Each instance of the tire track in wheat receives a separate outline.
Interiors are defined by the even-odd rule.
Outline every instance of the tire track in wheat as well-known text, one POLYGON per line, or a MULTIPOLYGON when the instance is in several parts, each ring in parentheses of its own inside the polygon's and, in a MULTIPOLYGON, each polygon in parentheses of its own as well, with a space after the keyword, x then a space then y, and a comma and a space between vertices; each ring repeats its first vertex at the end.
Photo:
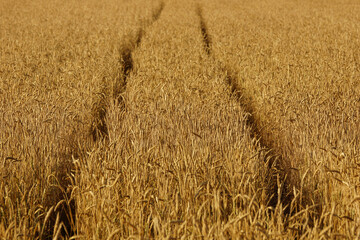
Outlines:
MULTIPOLYGON (((288 172, 286 165, 287 160, 281 155, 281 149, 275 146, 276 139, 265 136, 260 125, 255 117, 255 110, 243 91, 236 76, 229 66, 222 67, 218 63, 225 76, 226 83, 230 89, 231 96, 235 98, 247 114, 246 123, 250 130, 250 136, 258 141, 260 150, 266 153, 264 156, 263 160, 266 164, 268 168, 267 178, 269 182, 268 188, 266 190, 268 198, 268 206, 274 209, 281 203, 284 207, 284 213, 287 215, 294 213, 293 209, 289 209, 294 197, 292 193, 292 189, 293 185, 287 176, 288 172)), ((208 56, 212 56, 211 44, 212 44, 208 29, 202 13, 202 7, 198 4, 196 11, 198 15, 200 28, 204 46, 204 50, 208 56)))
MULTIPOLYGON (((81 146, 76 145, 76 140, 72 139, 69 143, 65 143, 67 150, 59 153, 59 163, 56 167, 54 179, 56 185, 50 189, 51 195, 51 202, 58 202, 55 207, 51 207, 47 213, 44 221, 44 225, 37 235, 39 237, 43 239, 51 239, 55 236, 60 236, 68 238, 77 234, 76 223, 76 209, 75 200, 72 193, 73 190, 74 178, 73 172, 75 167, 71 160, 73 157, 78 158, 84 155, 81 146)), ((140 44, 146 28, 151 26, 160 16, 165 5, 162 1, 158 8, 154 10, 150 19, 143 19, 141 27, 124 42, 120 44, 118 62, 119 66, 113 86, 112 91, 108 91, 108 88, 105 88, 99 93, 98 100, 94 105, 92 111, 92 121, 90 129, 90 135, 94 143, 108 139, 108 127, 106 121, 106 117, 109 105, 109 101, 114 101, 121 110, 125 110, 125 103, 122 96, 126 89, 128 76, 132 73, 134 64, 132 56, 133 52, 140 44)))
POLYGON ((108 92, 109 91, 103 90, 100 94, 100 100, 94 105, 93 110, 93 122, 90 130, 92 137, 95 143, 101 139, 107 139, 109 134, 108 131, 108 127, 106 121, 106 116, 108 111, 109 101, 111 99, 115 101, 119 108, 123 111, 125 110, 125 104, 124 100, 122 96, 126 90, 128 76, 133 72, 133 68, 134 64, 132 55, 134 50, 139 46, 143 37, 145 33, 146 28, 150 27, 152 24, 158 20, 165 6, 164 2, 161 2, 158 8, 154 10, 150 19, 144 19, 142 22, 141 27, 135 31, 135 34, 131 34, 125 42, 120 44, 119 51, 119 67, 118 71, 117 76, 114 80, 114 85, 112 91, 108 92))
POLYGON ((198 16, 200 20, 200 26, 201 32, 203 39, 204 48, 205 52, 209 55, 211 54, 211 40, 208 33, 207 27, 204 20, 202 12, 202 7, 201 9, 200 5, 197 5, 197 7, 196 11, 198 16))

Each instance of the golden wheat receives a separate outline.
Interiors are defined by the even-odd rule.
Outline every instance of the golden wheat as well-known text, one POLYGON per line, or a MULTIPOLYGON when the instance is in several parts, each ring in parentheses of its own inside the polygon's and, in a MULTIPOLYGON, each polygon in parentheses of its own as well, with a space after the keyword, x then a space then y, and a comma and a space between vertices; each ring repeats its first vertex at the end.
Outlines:
POLYGON ((359 239, 359 129, 359 16, 360 4, 356 1, 327 1, 227 0, 101 1, 18 0, 0 2, 0 239, 294 239, 359 239))

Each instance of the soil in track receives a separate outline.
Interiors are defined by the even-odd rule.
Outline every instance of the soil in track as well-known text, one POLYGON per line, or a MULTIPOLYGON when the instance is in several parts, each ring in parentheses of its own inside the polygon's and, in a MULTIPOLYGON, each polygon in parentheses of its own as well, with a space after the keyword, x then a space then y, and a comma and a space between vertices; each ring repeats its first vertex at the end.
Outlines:
MULTIPOLYGON (((277 141, 270 136, 265 137, 261 130, 261 127, 256 119, 256 113, 249 99, 252 99, 248 96, 246 96, 245 92, 239 84, 240 82, 236 77, 236 75, 229 66, 221 66, 218 64, 225 76, 225 83, 229 86, 231 95, 234 97, 247 114, 246 124, 251 130, 250 136, 258 141, 259 148, 266 153, 263 160, 266 164, 269 171, 267 175, 268 176, 269 186, 267 190, 268 200, 268 206, 273 208, 274 210, 280 202, 284 208, 284 213, 287 215, 296 213, 291 211, 290 205, 294 197, 292 193, 292 184, 289 177, 287 175, 286 164, 288 160, 284 159, 281 155, 281 150, 276 147, 272 144, 277 141)), ((200 28, 203 41, 204 49, 207 55, 211 56, 211 42, 206 23, 202 14, 202 5, 197 5, 196 11, 198 15, 200 28)), ((218 61, 215 58, 214 61, 218 61)))

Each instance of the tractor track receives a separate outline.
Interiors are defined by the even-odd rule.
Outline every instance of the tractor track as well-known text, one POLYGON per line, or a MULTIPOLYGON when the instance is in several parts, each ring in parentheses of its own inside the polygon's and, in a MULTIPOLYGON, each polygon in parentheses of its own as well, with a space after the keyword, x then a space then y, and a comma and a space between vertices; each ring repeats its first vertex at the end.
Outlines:
POLYGON ((44 201, 45 210, 47 211, 45 215, 41 217, 42 223, 41 229, 35 233, 35 239, 43 239, 48 240, 53 239, 54 236, 61 236, 67 239, 77 234, 76 221, 76 204, 74 192, 75 172, 75 166, 72 160, 74 158, 79 158, 81 150, 79 145, 77 144, 77 140, 74 131, 60 140, 58 147, 58 152, 52 157, 57 160, 52 169, 53 174, 51 174, 47 180, 49 185, 45 188, 44 201))
MULTIPOLYGON (((222 67, 220 63, 218 64, 225 77, 225 83, 229 86, 231 98, 233 96, 247 114, 246 123, 250 130, 250 137, 257 140, 259 149, 266 153, 263 158, 263 160, 267 167, 267 173, 266 177, 269 183, 266 190, 268 201, 267 205, 273 210, 281 203, 284 208, 284 214, 287 216, 294 214, 296 210, 290 208, 294 196, 292 191, 293 185, 288 175, 289 171, 286 164, 289 161, 281 155, 281 149, 275 145, 277 140, 264 134, 260 125, 256 118, 256 111, 248 97, 240 85, 235 73, 229 66, 222 67)), ((196 12, 199 18, 199 22, 205 53, 210 57, 212 57, 212 44, 206 23, 202 14, 202 7, 198 4, 197 7, 196 12)), ((214 62, 219 62, 215 59, 214 57, 214 62)))
POLYGON ((109 101, 114 100, 115 102, 121 110, 125 111, 125 104, 124 100, 122 96, 126 90, 127 82, 129 75, 133 72, 134 64, 132 55, 134 50, 139 46, 145 33, 147 28, 151 26, 152 24, 158 20, 165 6, 164 2, 160 2, 159 6, 154 10, 150 19, 144 19, 142 22, 141 27, 135 31, 135 34, 131 34, 126 41, 120 44, 118 62, 119 66, 114 83, 112 91, 107 91, 105 88, 99 95, 99 101, 93 105, 93 122, 90 130, 92 137, 95 143, 101 139, 108 139, 108 127, 106 121, 106 117, 108 110, 109 105, 109 101))
MULTIPOLYGON (((47 204, 50 206, 55 203, 57 207, 51 207, 47 214, 44 225, 40 231, 35 236, 41 239, 52 239, 55 235, 67 238, 77 234, 76 223, 76 206, 73 191, 73 186, 75 179, 76 167, 71 158, 86 158, 86 151, 81 149, 77 142, 78 138, 77 134, 71 134, 66 142, 60 144, 65 149, 60 149, 58 156, 54 156, 59 160, 55 170, 54 179, 55 183, 50 188, 48 198, 51 203, 47 204)), ((98 99, 95 103, 92 110, 92 119, 90 129, 90 135, 93 144, 103 140, 107 141, 109 136, 106 118, 110 101, 114 101, 117 106, 123 111, 125 110, 125 103, 122 95, 126 90, 127 80, 129 76, 133 71, 134 66, 133 57, 133 52, 140 44, 146 28, 150 27, 154 22, 158 20, 165 5, 162 1, 157 9, 155 9, 150 19, 146 19, 142 21, 142 26, 123 43, 119 46, 118 71, 114 80, 112 91, 105 87, 98 95, 98 99)))
POLYGON ((203 40, 204 49, 207 54, 210 55, 211 55, 211 40, 208 33, 207 27, 204 20, 202 12, 202 7, 201 9, 200 5, 197 5, 197 14, 199 18, 200 22, 200 27, 203 40))

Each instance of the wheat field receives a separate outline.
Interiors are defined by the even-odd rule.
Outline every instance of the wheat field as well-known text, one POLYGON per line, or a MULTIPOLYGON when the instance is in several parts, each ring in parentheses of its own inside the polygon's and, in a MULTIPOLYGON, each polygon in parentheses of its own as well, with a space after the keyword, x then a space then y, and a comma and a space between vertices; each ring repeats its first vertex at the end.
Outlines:
POLYGON ((356 0, 287 1, 279 0, 102 0, 19 0, 9 1, 1 0, 0 8, 0 239, 356 239, 360 238, 360 14, 360 2, 356 0))

